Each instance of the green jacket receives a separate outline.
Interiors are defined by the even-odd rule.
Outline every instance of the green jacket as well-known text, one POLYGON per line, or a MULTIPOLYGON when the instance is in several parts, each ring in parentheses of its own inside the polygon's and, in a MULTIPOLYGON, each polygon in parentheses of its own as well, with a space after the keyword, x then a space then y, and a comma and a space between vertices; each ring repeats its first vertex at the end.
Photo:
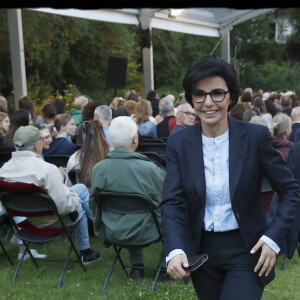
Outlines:
POLYGON ((165 171, 158 167, 145 156, 139 153, 130 151, 124 148, 119 148, 111 151, 104 160, 95 165, 92 172, 92 178, 90 196, 90 206, 94 214, 94 231, 96 236, 102 240, 108 239, 114 242, 122 241, 122 243, 129 245, 142 245, 158 238, 157 231, 150 214, 145 214, 141 215, 137 214, 121 214, 99 211, 94 200, 97 193, 101 191, 126 192, 129 193, 140 193, 148 196, 153 202, 157 208, 156 213, 159 223, 161 219, 160 212, 160 206, 162 195, 163 182, 165 177, 165 171))
POLYGON ((76 126, 80 124, 81 122, 82 124, 82 110, 80 109, 76 109, 78 110, 75 110, 71 112, 70 111, 70 115, 72 115, 74 119, 74 123, 75 121, 76 126))

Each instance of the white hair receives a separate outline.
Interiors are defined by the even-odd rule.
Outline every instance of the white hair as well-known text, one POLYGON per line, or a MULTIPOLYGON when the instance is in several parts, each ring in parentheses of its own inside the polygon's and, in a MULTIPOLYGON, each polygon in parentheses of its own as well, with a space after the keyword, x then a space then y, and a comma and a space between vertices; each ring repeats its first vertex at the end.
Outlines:
POLYGON ((7 102, 7 100, 4 96, 0 96, 0 102, 7 102))
POLYGON ((251 123, 265 126, 269 128, 269 125, 266 119, 261 116, 254 116, 250 119, 249 123, 251 123))
POLYGON ((172 100, 168 97, 167 96, 165 97, 161 99, 160 98, 159 105, 159 109, 160 113, 162 116, 166 116, 171 110, 173 106, 173 104, 172 100))
POLYGON ((78 109, 82 109, 88 102, 89 101, 87 97, 82 95, 83 96, 80 96, 76 97, 73 103, 76 108, 78 109))
POLYGON ((103 121, 110 121, 112 118, 112 110, 109 106, 105 105, 99 105, 101 106, 97 106, 94 112, 94 116, 95 114, 98 118, 100 122, 103 121))
POLYGON ((290 96, 296 94, 292 91, 288 91, 284 93, 284 96, 290 96))
POLYGON ((270 97, 270 93, 268 92, 264 92, 266 93, 263 93, 262 99, 265 101, 266 100, 270 97))
POLYGON ((16 151, 34 151, 35 143, 34 143, 31 145, 27 146, 23 146, 22 143, 14 142, 14 146, 16 151))
POLYGON ((174 105, 175 97, 171 94, 169 94, 165 97, 169 98, 172 102, 174 105))
POLYGON ((277 113, 274 117, 272 121, 271 127, 272 129, 272 134, 280 138, 283 138, 287 130, 291 127, 292 123, 291 119, 287 114, 283 113, 277 113))
POLYGON ((291 114, 291 115, 295 115, 299 116, 300 114, 300 106, 297 106, 293 108, 291 114))
POLYGON ((253 93, 253 89, 249 87, 250 88, 246 88, 245 87, 244 92, 249 92, 251 95, 252 97, 253 93))
POLYGON ((134 136, 137 134, 138 128, 136 124, 132 119, 131 117, 125 116, 121 116, 117 117, 112 120, 108 130, 109 136, 114 147, 115 148, 126 147, 131 145, 134 136))
POLYGON ((180 104, 177 108, 177 112, 181 112, 182 106, 182 104, 180 104))

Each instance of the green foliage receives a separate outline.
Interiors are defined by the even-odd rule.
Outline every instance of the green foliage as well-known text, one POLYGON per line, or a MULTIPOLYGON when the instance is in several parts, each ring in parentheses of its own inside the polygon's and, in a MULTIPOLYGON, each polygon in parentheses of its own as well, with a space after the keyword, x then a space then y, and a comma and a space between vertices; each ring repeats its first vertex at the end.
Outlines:
POLYGON ((289 90, 295 91, 299 96, 300 94, 299 76, 300 72, 300 64, 296 63, 292 65, 288 62, 283 62, 279 65, 274 61, 269 61, 265 63, 260 65, 256 65, 252 62, 246 62, 239 60, 237 68, 241 79, 240 84, 242 88, 251 87, 256 90, 261 88, 266 91, 275 90, 279 92, 285 92, 289 90))
MULTIPOLYGON (((74 86, 81 93, 92 99, 109 104, 115 95, 115 90, 107 86, 108 55, 119 55, 128 57, 127 80, 127 85, 125 89, 117 91, 116 96, 124 97, 127 90, 134 89, 145 98, 144 89, 141 49, 139 45, 140 35, 140 30, 138 26, 101 22, 38 12, 22 8, 22 15, 28 95, 33 99, 37 110, 50 98, 59 97, 66 101, 67 109, 71 110, 74 95, 69 96, 69 87, 74 86)), ((234 26, 231 32, 231 61, 236 68, 242 88, 248 86, 255 89, 262 88, 266 90, 276 89, 281 91, 294 90, 299 94, 299 89, 300 39, 300 8, 288 8, 275 10, 234 26), (276 44, 275 39, 275 24, 277 17, 286 16, 294 28, 293 33, 287 40, 286 44, 276 44), (242 41, 240 52, 235 52, 234 42, 238 36, 242 41)), ((160 94, 170 93, 177 97, 182 90, 182 79, 189 65, 201 57, 213 53, 221 56, 221 45, 219 37, 214 38, 153 29, 152 34, 154 73, 154 85, 160 94)), ((7 9, 0 9, 0 61, 1 65, 0 80, 0 93, 10 100, 10 111, 12 111, 13 95, 7 13, 7 9)))
MULTIPOLYGON (((127 25, 93 21, 77 18, 66 17, 57 15, 22 9, 22 17, 28 94, 34 101, 37 109, 50 98, 61 96, 62 98, 69 85, 75 86, 87 96, 107 103, 111 102, 114 90, 106 85, 108 55, 128 56, 127 81, 128 89, 134 86, 136 90, 142 92, 143 88, 143 77, 140 71, 140 49, 136 40, 135 32, 127 25)), ((1 24, 0 31, 1 46, 0 53, 1 68, 0 81, 0 93, 7 97, 11 94, 12 89, 10 56, 7 17, 7 10, 0 10, 0 20, 1 24)))
MULTIPOLYGON (((162 95, 161 88, 164 87, 169 87, 170 90, 174 90, 178 93, 182 92, 182 79, 188 68, 191 63, 203 56, 208 55, 211 53, 218 41, 218 38, 211 38, 200 36, 179 33, 155 29, 154 28, 152 36, 153 42, 154 70, 155 81, 154 85, 160 92, 162 95)), ((216 49, 215 54, 220 54, 220 47, 216 49)))
POLYGON ((300 78, 300 55, 292 55, 293 52, 297 52, 298 46, 300 52, 300 43, 294 39, 298 34, 300 26, 299 9, 293 9, 281 10, 264 14, 234 27, 231 33, 231 39, 233 43, 237 37, 242 38, 240 53, 235 53, 234 47, 231 47, 232 62, 236 68, 240 81, 241 88, 251 87, 256 90, 261 88, 266 91, 276 90, 279 92, 285 92, 288 90, 293 90, 300 96, 299 76, 300 78), (295 25, 295 30, 286 44, 277 44, 275 40, 275 22, 278 15, 290 16, 294 25, 299 23, 299 28, 295 25))

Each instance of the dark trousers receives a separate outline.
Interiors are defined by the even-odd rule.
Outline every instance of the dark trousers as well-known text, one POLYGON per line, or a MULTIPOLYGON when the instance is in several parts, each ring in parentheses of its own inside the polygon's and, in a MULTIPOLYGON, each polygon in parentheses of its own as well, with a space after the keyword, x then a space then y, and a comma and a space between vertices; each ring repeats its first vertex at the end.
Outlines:
POLYGON ((203 231, 199 253, 208 253, 208 260, 199 269, 191 273, 192 280, 198 299, 213 300, 256 300, 261 299, 264 287, 259 280, 254 270, 251 254, 247 251, 238 229, 226 232, 209 232, 203 231))

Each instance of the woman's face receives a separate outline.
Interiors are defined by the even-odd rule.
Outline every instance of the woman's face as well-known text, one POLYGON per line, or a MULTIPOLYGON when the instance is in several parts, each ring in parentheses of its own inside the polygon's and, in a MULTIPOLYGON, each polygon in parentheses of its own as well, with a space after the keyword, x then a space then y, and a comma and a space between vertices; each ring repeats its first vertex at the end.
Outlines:
POLYGON ((44 128, 43 130, 42 128, 42 132, 47 135, 43 137, 42 140, 42 145, 43 149, 49 149, 50 145, 52 142, 52 138, 50 133, 48 129, 47 128, 44 128))
POLYGON ((76 131, 76 127, 77 128, 75 124, 75 123, 73 118, 69 120, 68 123, 64 126, 65 128, 65 130, 68 136, 74 136, 76 131))
MULTIPOLYGON (((227 130, 228 123, 227 122, 227 113, 228 107, 230 103, 230 93, 226 93, 224 100, 221 102, 214 102, 210 96, 211 95, 207 95, 204 102, 200 103, 194 103, 194 109, 196 113, 199 117, 201 121, 202 128, 212 128, 219 129, 224 128, 227 130)), ((227 85, 223 78, 216 76, 208 78, 203 80, 199 81, 195 87, 195 89, 200 89, 207 93, 213 90, 217 89, 221 89, 225 91, 229 91, 227 85)))
POLYGON ((5 117, 2 122, 2 127, 5 133, 7 133, 9 129, 10 123, 10 121, 8 117, 5 117))
POLYGON ((29 114, 29 125, 33 125, 33 121, 30 113, 29 114))

